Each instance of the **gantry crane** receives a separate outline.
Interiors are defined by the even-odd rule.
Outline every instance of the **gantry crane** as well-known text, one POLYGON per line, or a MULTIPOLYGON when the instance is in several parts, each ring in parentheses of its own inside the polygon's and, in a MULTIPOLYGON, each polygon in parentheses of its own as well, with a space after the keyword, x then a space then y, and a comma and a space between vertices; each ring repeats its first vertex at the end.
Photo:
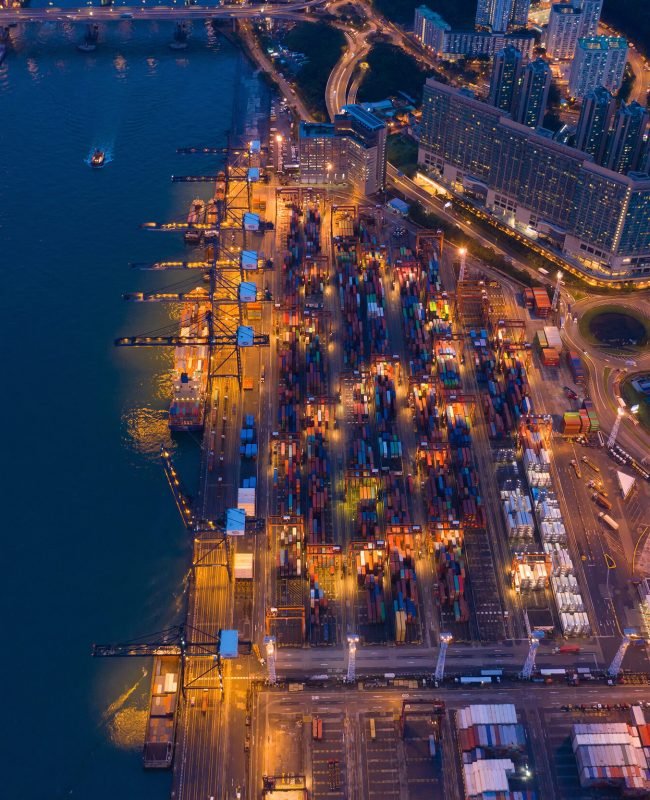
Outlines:
MULTIPOLYGON (((146 347, 207 346, 209 354, 209 379, 235 377, 241 385, 242 375, 241 348, 269 346, 269 334, 256 334, 252 328, 244 324, 243 310, 248 303, 258 301, 255 283, 245 280, 241 253, 234 252, 225 247, 215 246, 216 258, 211 261, 182 262, 159 262, 153 265, 136 265, 146 269, 174 269, 207 271, 208 286, 194 288, 189 291, 143 292, 125 294, 124 299, 133 302, 157 302, 190 303, 205 307, 204 318, 207 329, 207 336, 149 335, 122 337, 115 340, 115 345, 121 347, 146 347)), ((184 283, 176 288, 186 288, 184 283)))
POLYGON ((359 641, 359 636, 356 634, 347 634, 348 652, 348 662, 346 682, 350 684, 355 682, 356 678, 356 652, 359 641))
MULTIPOLYGON (((182 520, 189 534, 194 540, 194 557, 192 565, 193 569, 204 567, 225 567, 231 582, 232 578, 230 539, 223 519, 207 520, 197 518, 193 513, 191 500, 184 490, 177 471, 174 465, 169 451, 163 446, 161 450, 161 459, 164 471, 182 520)), ((260 518, 247 517, 245 523, 247 532, 252 533, 264 529, 265 521, 260 518)))
MULTIPOLYGON (((123 643, 111 644, 94 644, 92 648, 92 657, 139 657, 176 656, 180 658, 180 666, 181 686, 184 696, 187 689, 206 689, 217 688, 223 692, 222 658, 224 658, 222 643, 224 631, 220 630, 216 636, 186 624, 170 627, 158 632, 123 643), (186 681, 187 662, 188 658, 206 660, 197 675, 186 681), (216 685, 207 681, 216 674, 216 685)), ((238 646, 244 648, 247 653, 252 652, 251 643, 239 641, 238 646)))
POLYGON ((608 669, 607 674, 610 678, 615 679, 620 673, 623 661, 626 653, 632 641, 637 640, 641 638, 639 632, 633 628, 625 628, 623 631, 623 636, 616 653, 608 669))
POLYGON ((447 632, 442 632, 440 635, 440 647, 438 655, 434 679, 436 687, 443 681, 444 677, 445 662, 447 649, 453 638, 451 633, 447 632))
POLYGON ((536 654, 541 640, 544 636, 543 631, 533 631, 529 638, 529 651, 521 673, 521 678, 524 680, 530 680, 533 674, 535 667, 536 654))

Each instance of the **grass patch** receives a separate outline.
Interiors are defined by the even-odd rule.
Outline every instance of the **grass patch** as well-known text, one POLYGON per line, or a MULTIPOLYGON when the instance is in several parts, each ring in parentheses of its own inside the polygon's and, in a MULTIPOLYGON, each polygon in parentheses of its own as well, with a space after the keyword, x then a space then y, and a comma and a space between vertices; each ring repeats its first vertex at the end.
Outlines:
MULTIPOLYGON (((581 316, 578 322, 579 330, 582 336, 586 341, 595 346, 607 348, 607 344, 597 339, 591 331, 591 322, 597 317, 604 314, 621 314, 629 316, 638 322, 644 327, 646 334, 646 341, 650 334, 650 322, 647 317, 632 310, 629 307, 614 304, 593 307, 584 312, 581 316)), ((634 353, 646 348, 644 343, 639 346, 625 345, 626 346, 612 345, 611 347, 617 351, 634 353)))
POLYGON ((324 23, 298 23, 285 36, 284 43, 290 50, 305 54, 310 60, 298 70, 295 79, 298 90, 310 110, 319 121, 328 120, 325 98, 326 85, 330 73, 341 56, 345 43, 345 38, 342 32, 324 23))
MULTIPOLYGON (((438 13, 453 27, 473 27, 476 10, 476 0, 428 0, 425 4, 434 11, 438 13)), ((423 4, 424 0, 374 0, 374 6, 386 18, 397 23, 412 26, 415 8, 423 4)))
POLYGON ((400 170, 412 178, 417 170, 417 156, 418 148, 417 144, 411 137, 400 134, 396 134, 388 137, 387 142, 387 156, 389 161, 400 170))
POLYGON ((632 379, 648 373, 638 373, 628 377, 622 382, 620 389, 623 398, 629 407, 636 404, 640 405, 637 417, 641 425, 646 432, 650 434, 650 398, 639 392, 632 386, 632 379))
POLYGON ((435 74, 439 80, 441 76, 433 70, 422 69, 416 60, 399 48, 387 43, 379 42, 374 45, 365 60, 369 65, 359 89, 358 98, 360 102, 375 102, 398 94, 401 90, 420 103, 422 95, 422 90, 427 77, 435 74))

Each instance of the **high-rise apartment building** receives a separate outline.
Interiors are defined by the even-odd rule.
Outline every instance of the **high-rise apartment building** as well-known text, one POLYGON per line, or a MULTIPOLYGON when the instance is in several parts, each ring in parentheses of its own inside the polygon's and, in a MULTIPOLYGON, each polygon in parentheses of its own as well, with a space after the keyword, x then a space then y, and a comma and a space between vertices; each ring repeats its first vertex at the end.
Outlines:
POLYGON ((614 119, 613 129, 610 135, 604 165, 611 170, 625 174, 630 171, 635 171, 640 167, 645 145, 647 140, 650 115, 647 108, 642 106, 636 100, 629 104, 622 103, 614 119))
POLYGON ((439 54, 444 51, 444 45, 445 33, 451 30, 451 26, 447 24, 441 16, 424 5, 415 9, 414 24, 414 34, 421 44, 439 54))
POLYGON ((598 86, 603 86, 614 94, 620 88, 624 74, 628 48, 627 41, 620 37, 594 36, 579 39, 569 76, 569 92, 574 97, 583 97, 598 86))
POLYGON ((542 240, 581 263, 586 272, 600 276, 640 277, 650 275, 650 177, 634 173, 624 176, 593 163, 589 155, 545 137, 503 115, 499 110, 452 87, 428 79, 424 89, 421 139, 419 145, 419 162, 439 181, 455 192, 469 196, 508 224, 542 240))
POLYGON ((504 32, 508 29, 513 13, 514 0, 478 0, 475 21, 477 27, 487 28, 494 32, 504 32))
POLYGON ((414 35, 423 46, 433 51, 436 55, 446 58, 465 57, 492 56, 508 44, 512 44, 520 50, 525 62, 532 57, 536 42, 534 32, 525 30, 513 31, 509 33, 498 32, 454 29, 437 13, 423 5, 415 9, 414 20, 414 35))
POLYGON ((517 90, 519 85, 522 69, 522 57, 520 51, 509 45, 494 55, 490 87, 489 102, 494 106, 506 113, 513 113, 517 90))
POLYGON ((511 24, 514 27, 525 27, 527 26, 531 0, 514 0, 512 11, 511 24))
POLYGON ((596 163, 602 164, 604 159, 612 123, 616 109, 616 101, 610 92, 601 85, 586 94, 583 100, 576 135, 576 147, 593 157, 596 163))
POLYGON ((582 19, 582 11, 570 3, 557 3, 552 5, 546 35, 546 48, 548 56, 557 60, 569 60, 573 58, 581 31, 582 19))
POLYGON ((363 194, 370 195, 385 189, 386 173, 386 126, 381 120, 358 105, 343 106, 342 113, 335 116, 334 123, 313 123, 301 122, 299 133, 300 180, 307 183, 331 183, 345 182, 352 185, 363 194))
POLYGON ((598 33, 598 27, 600 20, 603 4, 603 0, 575 0, 576 6, 579 7, 582 13, 582 21, 580 35, 582 37, 596 36, 598 33))
POLYGON ((550 67, 544 59, 538 58, 527 65, 521 74, 517 94, 513 108, 513 115, 516 121, 530 128, 535 128, 542 125, 544 119, 552 77, 550 67))

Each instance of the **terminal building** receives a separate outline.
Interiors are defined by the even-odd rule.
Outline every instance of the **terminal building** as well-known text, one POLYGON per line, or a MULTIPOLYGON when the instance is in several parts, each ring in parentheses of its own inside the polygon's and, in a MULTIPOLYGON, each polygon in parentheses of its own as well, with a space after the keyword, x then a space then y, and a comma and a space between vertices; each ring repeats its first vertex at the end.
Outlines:
POLYGON ((418 159, 431 177, 458 195, 462 195, 525 236, 551 247, 569 258, 587 274, 599 279, 623 278, 648 280, 650 273, 650 175, 634 172, 622 175, 594 163, 591 156, 548 138, 516 122, 507 114, 460 91, 429 78, 424 89, 422 123, 418 159))
POLYGON ((299 133, 300 178, 302 183, 315 184, 348 183, 363 195, 371 195, 383 190, 386 182, 386 143, 387 131, 385 123, 370 112, 357 105, 348 105, 343 107, 341 114, 336 115, 333 123, 315 123, 301 122, 299 133))

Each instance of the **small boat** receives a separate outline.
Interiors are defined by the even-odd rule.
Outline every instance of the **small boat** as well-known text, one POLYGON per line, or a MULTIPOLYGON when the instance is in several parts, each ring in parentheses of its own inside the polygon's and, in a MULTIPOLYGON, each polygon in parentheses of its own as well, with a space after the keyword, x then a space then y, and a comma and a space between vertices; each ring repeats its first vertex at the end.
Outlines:
POLYGON ((93 153, 91 157, 90 163, 93 168, 98 168, 103 166, 105 162, 105 152, 97 148, 93 153))
POLYGON ((188 44, 188 30, 186 24, 183 22, 178 22, 175 31, 173 39, 169 46, 172 50, 183 50, 187 48, 188 44))
POLYGON ((96 24, 88 24, 85 36, 82 42, 77 45, 77 49, 82 52, 92 52, 96 50, 99 37, 99 26, 96 24))

